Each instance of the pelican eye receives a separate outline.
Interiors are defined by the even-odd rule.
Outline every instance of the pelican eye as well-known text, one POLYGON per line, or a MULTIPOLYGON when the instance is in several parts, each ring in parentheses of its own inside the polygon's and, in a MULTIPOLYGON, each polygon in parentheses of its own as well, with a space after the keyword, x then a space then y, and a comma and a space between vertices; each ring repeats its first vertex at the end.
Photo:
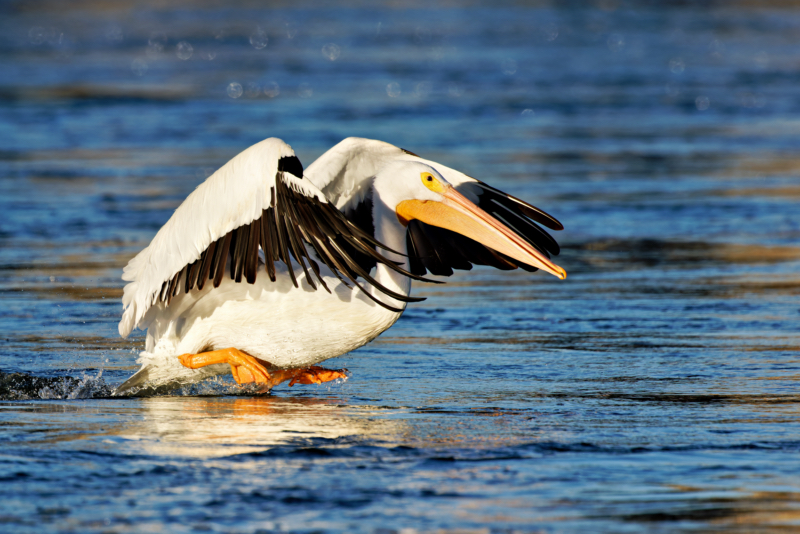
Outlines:
POLYGON ((428 172, 421 173, 421 177, 423 184, 429 189, 435 192, 440 193, 444 192, 444 187, 442 183, 435 176, 428 172))

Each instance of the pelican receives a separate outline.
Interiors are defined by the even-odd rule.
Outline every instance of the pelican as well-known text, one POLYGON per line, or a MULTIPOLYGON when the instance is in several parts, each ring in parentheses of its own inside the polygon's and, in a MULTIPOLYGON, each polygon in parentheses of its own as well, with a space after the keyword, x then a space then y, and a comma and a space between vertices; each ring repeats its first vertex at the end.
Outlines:
POLYGON ((251 146, 225 164, 192 192, 146 247, 124 267, 123 312, 118 331, 124 339, 136 327, 147 331, 145 351, 140 354, 141 369, 116 390, 120 394, 139 386, 197 382, 211 376, 231 373, 238 384, 253 383, 266 390, 282 382, 310 384, 346 377, 345 370, 327 370, 316 364, 359 348, 393 325, 409 303, 424 300, 410 295, 412 280, 429 281, 424 275, 450 276, 455 268, 469 270, 474 263, 504 269, 542 270, 564 280, 566 272, 549 258, 560 251, 556 242, 539 224, 558 231, 564 226, 546 212, 462 173, 385 142, 358 138, 344 139, 305 170, 290 146, 278 138, 270 138, 251 146))

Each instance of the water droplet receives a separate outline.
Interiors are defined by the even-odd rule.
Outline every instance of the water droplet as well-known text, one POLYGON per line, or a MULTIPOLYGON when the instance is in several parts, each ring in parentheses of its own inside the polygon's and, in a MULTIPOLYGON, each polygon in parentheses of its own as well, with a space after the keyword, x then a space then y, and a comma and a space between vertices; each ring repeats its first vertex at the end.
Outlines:
POLYGON ((117 43, 122 41, 124 36, 123 31, 119 26, 109 26, 105 32, 105 36, 108 41, 112 43, 117 43))
POLYGON ((339 46, 333 43, 328 43, 322 47, 322 54, 326 57, 331 61, 335 61, 341 54, 341 50, 339 46))
POLYGON ((415 35, 414 39, 416 43, 421 44, 427 43, 431 41, 432 37, 432 32, 429 28, 418 26, 415 30, 415 35))
POLYGON ((30 42, 33 44, 42 44, 45 40, 45 29, 40 26, 35 26, 30 29, 28 33, 30 42))
POLYGON ((58 57, 63 58, 67 58, 72 56, 74 49, 74 44, 71 39, 67 36, 61 32, 56 46, 58 51, 58 57))
POLYGON ((263 90, 264 94, 269 98, 275 98, 280 94, 280 90, 279 85, 275 82, 268 82, 264 84, 263 90))
POLYGON ((701 111, 704 111, 708 109, 710 105, 710 100, 708 97, 700 95, 695 100, 696 108, 701 111))
POLYGON ((297 32, 297 28, 296 28, 295 24, 288 22, 284 23, 284 24, 286 35, 288 39, 292 39, 296 36, 297 32))
POLYGON ((671 72, 675 74, 679 74, 685 71, 685 65, 684 61, 680 58, 674 58, 669 61, 669 67, 671 72))
POLYGON ((684 30, 680 27, 676 27, 668 36, 668 40, 675 43, 681 43, 685 41, 686 37, 684 30))
POLYGON ((396 82, 391 82, 386 87, 386 91, 389 97, 393 98, 397 97, 401 94, 401 90, 400 85, 396 82))
POLYGON ((220 45, 224 38, 224 34, 218 31, 212 35, 214 35, 213 40, 207 39, 201 39, 201 44, 197 47, 196 52, 198 57, 203 60, 210 61, 214 60, 217 56, 219 52, 220 45))
POLYGON ((624 47, 625 43, 624 37, 621 34, 615 33, 608 36, 607 45, 609 49, 613 52, 618 52, 624 47))
POLYGON ((56 280, 55 276, 50 276, 49 278, 50 282, 55 282, 56 280))
POLYGON ((148 69, 148 64, 143 58, 137 58, 132 61, 131 65, 131 69, 133 73, 137 76, 143 76, 148 69))
POLYGON ((721 57, 725 49, 724 45, 719 39, 714 39, 709 43, 708 48, 710 53, 712 57, 716 57, 717 58, 721 57))
POLYGON ((297 93, 300 98, 309 98, 313 96, 313 90, 308 83, 301 83, 298 87, 297 93))
POLYGON ((184 60, 188 60, 192 56, 193 52, 193 48, 191 44, 185 41, 182 41, 177 44, 176 49, 176 54, 179 59, 184 60))
POLYGON ((635 37, 629 40, 626 40, 624 46, 627 52, 627 55, 632 58, 639 59, 643 58, 645 55, 644 41, 639 37, 635 37))
POLYGON ((531 109, 524 109, 520 114, 520 116, 524 118, 533 116, 534 115, 534 111, 531 109))
POLYGON ((151 59, 157 59, 163 54, 165 43, 158 40, 150 39, 146 52, 147 57, 151 59))
POLYGON ((517 71, 517 63, 514 59, 506 58, 501 63, 501 69, 504 74, 509 75, 514 75, 517 71))
POLYGON ((751 93, 747 92, 740 95, 739 100, 741 105, 746 108, 762 108, 766 103, 766 99, 763 95, 759 94, 751 93))
POLYGON ((49 26, 46 30, 45 35, 47 43, 51 45, 56 45, 59 43, 60 39, 63 34, 57 29, 49 26))
POLYGON ((268 38, 266 33, 263 29, 259 27, 250 35, 249 41, 252 46, 256 49, 262 49, 266 47, 268 43, 268 38))
POLYGON ((433 85, 429 82, 421 82, 415 85, 414 94, 417 97, 424 97, 430 94, 433 85))
POLYGON ((669 83, 665 85, 664 90, 667 95, 671 97, 674 97, 679 95, 681 91, 680 87, 676 84, 672 83, 669 83))
POLYGON ((456 98, 462 96, 463 92, 464 92, 463 87, 457 84, 451 84, 448 88, 448 92, 449 96, 456 98))
POLYGON ((546 41, 551 42, 557 39, 559 32, 558 26, 554 23, 547 23, 542 30, 543 34, 546 41))
POLYGON ((261 88, 257 83, 253 82, 248 82, 245 87, 245 95, 249 98, 255 98, 261 95, 261 88))
POLYGON ((167 40, 166 34, 162 32, 152 32, 148 40, 148 45, 161 45, 162 49, 164 44, 166 44, 167 40))
POLYGON ((241 84, 237 82, 231 82, 227 87, 226 91, 228 96, 232 98, 236 99, 242 96, 243 92, 243 88, 241 84))
POLYGON ((432 47, 429 52, 429 56, 431 60, 438 61, 442 60, 445 54, 445 48, 440 46, 432 47))

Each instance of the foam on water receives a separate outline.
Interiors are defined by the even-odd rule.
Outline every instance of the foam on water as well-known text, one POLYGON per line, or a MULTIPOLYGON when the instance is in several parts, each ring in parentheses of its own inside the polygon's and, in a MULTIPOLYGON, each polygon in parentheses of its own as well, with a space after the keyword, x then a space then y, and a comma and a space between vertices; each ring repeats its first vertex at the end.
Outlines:
MULTIPOLYGON (((99 369, 95 376, 84 372, 79 379, 70 375, 58 376, 38 376, 22 373, 5 373, 0 370, 0 401, 41 399, 52 400, 101 399, 121 396, 114 392, 120 385, 107 383, 103 377, 103 369, 99 369)), ((127 397, 188 396, 249 396, 268 395, 270 391, 266 391, 254 384, 237 385, 230 377, 214 377, 198 383, 163 385, 156 387, 151 387, 146 384, 131 389, 122 396, 127 397)))

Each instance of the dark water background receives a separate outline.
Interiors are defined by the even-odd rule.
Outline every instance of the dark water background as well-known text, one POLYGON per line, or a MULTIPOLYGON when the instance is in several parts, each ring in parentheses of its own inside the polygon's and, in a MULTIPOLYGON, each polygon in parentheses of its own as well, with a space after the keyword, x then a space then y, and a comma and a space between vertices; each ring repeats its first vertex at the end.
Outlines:
POLYGON ((266 10, 257 3, 154 2, 131 5, 101 1, 0 3, 0 532, 283 532, 786 532, 800 528, 800 336, 800 179, 800 12, 789 4, 702 2, 673 7, 652 1, 635 7, 610 1, 562 6, 517 3, 363 3, 335 9, 298 0, 266 10), (169 396, 106 398, 133 371, 144 337, 118 338, 122 265, 149 241, 185 196, 214 169, 248 145, 272 135, 291 143, 306 166, 337 141, 353 135, 383 139, 466 172, 546 209, 565 223, 561 260, 569 279, 479 268, 453 277, 446 286, 415 286, 429 300, 412 306, 395 327, 368 346, 329 363, 353 372, 345 383, 277 389, 268 397, 255 397, 224 379, 169 396))

